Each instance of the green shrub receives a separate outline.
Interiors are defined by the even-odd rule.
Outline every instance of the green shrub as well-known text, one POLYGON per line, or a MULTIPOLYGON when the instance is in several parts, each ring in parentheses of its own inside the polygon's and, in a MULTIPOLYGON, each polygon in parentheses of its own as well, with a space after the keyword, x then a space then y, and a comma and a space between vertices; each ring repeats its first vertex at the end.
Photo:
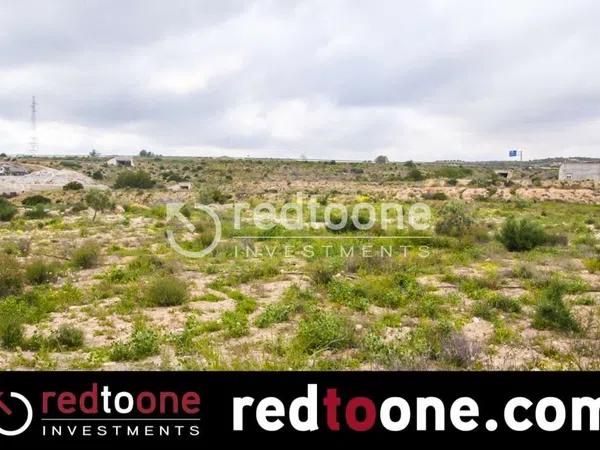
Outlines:
POLYGON ((268 305, 263 312, 259 315, 255 321, 255 325, 259 328, 266 328, 274 324, 284 322, 289 320, 290 315, 294 309, 292 305, 282 303, 276 304, 268 305))
POLYGON ((226 311, 221 315, 221 319, 224 328, 228 336, 235 338, 241 337, 247 335, 249 332, 249 327, 248 322, 247 315, 240 311, 226 311))
POLYGON ((322 350, 332 350, 350 347, 354 341, 354 328, 349 320, 345 317, 334 314, 318 311, 310 314, 300 322, 298 333, 296 339, 298 344, 303 351, 309 353, 322 350))
POLYGON ((155 186, 155 182, 148 173, 142 170, 133 171, 131 170, 127 170, 122 172, 118 175, 114 185, 115 188, 128 188, 147 189, 151 188, 155 186))
POLYGON ((442 166, 435 171, 435 176, 441 178, 451 178, 449 179, 465 178, 473 174, 473 170, 467 167, 459 166, 442 166))
POLYGON ((48 216, 48 214, 43 204, 39 204, 30 209, 27 209, 24 214, 24 217, 28 219, 40 219, 44 218, 48 216))
POLYGON ((59 164, 64 167, 72 168, 76 169, 77 168, 81 168, 81 163, 80 165, 77 161, 71 160, 64 160, 59 163, 59 164))
POLYGON ((426 178, 423 174, 418 168, 414 167, 410 169, 408 173, 404 179, 407 181, 421 181, 425 179, 426 178))
POLYGON ((195 297, 194 296, 194 301, 217 302, 219 302, 224 300, 224 298, 215 294, 211 293, 205 293, 205 294, 195 297))
POLYGON ((219 188, 213 187, 209 187, 202 189, 199 193, 198 198, 198 202, 205 204, 211 204, 215 203, 222 204, 227 203, 233 197, 229 194, 223 193, 219 188))
POLYGON ((17 212, 17 208, 10 202, 4 198, 0 196, 0 221, 9 221, 15 216, 17 212))
POLYGON ((172 276, 165 275, 152 280, 147 288, 145 300, 149 305, 158 306, 171 306, 180 305, 186 302, 189 296, 188 287, 184 281, 172 276))
POLYGON ((58 273, 56 263, 47 261, 41 258, 31 261, 25 268, 25 279, 31 284, 38 285, 54 281, 57 277, 58 273))
POLYGON ((533 327, 540 329, 554 329, 564 331, 575 331, 579 330, 579 325, 572 317, 569 310, 563 301, 562 297, 565 292, 565 288, 563 284, 556 280, 552 280, 548 286, 542 290, 537 300, 535 313, 533 321, 533 327))
POLYGON ((443 201, 448 199, 448 195, 443 192, 436 192, 432 193, 426 193, 422 195, 422 198, 426 200, 439 200, 443 201))
POLYGON ((308 275, 316 285, 326 285, 332 280, 334 275, 339 271, 338 267, 334 264, 325 259, 320 259, 311 263, 308 268, 308 275))
POLYGON ((508 251, 527 251, 545 243, 547 240, 547 236, 541 226, 525 218, 518 220, 510 216, 504 223, 498 235, 498 239, 505 247, 508 251))
POLYGON ((600 272, 600 258, 593 258, 584 261, 584 264, 587 270, 591 273, 593 273, 600 272))
POLYGON ((54 332, 51 338, 51 342, 57 346, 60 349, 74 350, 82 347, 84 343, 84 332, 80 329, 74 326, 70 325, 61 325, 58 330, 54 332))
POLYGON ((48 204, 52 203, 51 199, 48 198, 42 195, 40 195, 36 194, 36 195, 29 196, 23 199, 21 203, 25 206, 35 206, 41 204, 48 204))
POLYGON ((92 176, 93 179, 98 180, 102 180, 104 179, 104 175, 101 170, 97 170, 93 172, 91 176, 92 176))
POLYGON ((85 187, 82 184, 82 183, 75 181, 71 181, 63 186, 63 190, 67 191, 72 190, 74 191, 81 190, 85 187))
POLYGON ((73 265, 77 268, 82 269, 88 269, 97 266, 100 260, 100 246, 96 243, 92 241, 86 241, 78 248, 74 251, 71 257, 71 261, 73 265))
POLYGON ((24 337, 23 324, 17 319, 13 318, 8 320, 3 320, 0 326, 0 340, 4 348, 9 349, 14 349, 14 348, 22 345, 24 341, 24 337))
POLYGON ((0 297, 17 294, 21 292, 23 285, 23 273, 19 263, 15 257, 11 255, 0 254, 0 297))
POLYGON ((136 328, 132 334, 129 340, 125 342, 116 342, 111 348, 109 357, 113 361, 137 361, 158 354, 160 349, 160 340, 158 334, 152 330, 147 328, 136 328))
POLYGON ((443 235, 455 237, 461 237, 467 234, 471 229, 474 222, 465 204, 459 201, 451 201, 443 206, 440 211, 440 218, 435 227, 436 233, 443 235))

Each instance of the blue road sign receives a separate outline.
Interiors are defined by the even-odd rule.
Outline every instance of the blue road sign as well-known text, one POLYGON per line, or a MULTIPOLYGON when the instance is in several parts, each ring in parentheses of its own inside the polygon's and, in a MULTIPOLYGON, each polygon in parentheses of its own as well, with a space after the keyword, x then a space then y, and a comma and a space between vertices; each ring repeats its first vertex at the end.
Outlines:
POLYGON ((518 155, 518 151, 516 150, 509 150, 509 157, 516 157, 518 155))

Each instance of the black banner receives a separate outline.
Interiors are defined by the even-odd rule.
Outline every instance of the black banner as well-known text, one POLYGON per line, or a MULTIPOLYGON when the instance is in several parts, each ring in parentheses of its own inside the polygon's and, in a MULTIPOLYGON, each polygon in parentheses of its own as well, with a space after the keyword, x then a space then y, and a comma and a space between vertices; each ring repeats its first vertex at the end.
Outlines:
POLYGON ((598 373, 515 372, 505 373, 448 372, 101 372, 5 372, 0 375, 0 444, 32 443, 61 447, 101 445, 116 442, 179 442, 191 445, 238 440, 245 442, 370 442, 381 439, 396 441, 405 437, 418 438, 424 441, 461 442, 471 439, 495 442, 497 438, 533 434, 538 438, 553 438, 558 435, 597 433, 600 410, 600 389, 598 373))

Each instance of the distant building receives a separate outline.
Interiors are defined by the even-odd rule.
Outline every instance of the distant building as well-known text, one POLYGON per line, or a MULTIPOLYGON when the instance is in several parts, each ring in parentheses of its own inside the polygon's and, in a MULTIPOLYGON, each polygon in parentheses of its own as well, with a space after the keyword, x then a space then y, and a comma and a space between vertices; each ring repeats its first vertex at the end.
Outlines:
POLYGON ((29 174, 29 170, 21 166, 14 164, 6 163, 2 163, 0 166, 0 176, 21 176, 29 174))
POLYGON ((566 162, 561 165, 559 171, 559 180, 567 180, 582 181, 587 180, 600 181, 600 163, 570 162, 566 162))
POLYGON ((512 171, 510 170, 495 170, 494 172, 501 178, 503 178, 509 180, 512 178, 512 171))
POLYGON ((116 166, 133 167, 134 165, 133 158, 127 157, 115 157, 113 158, 108 160, 106 164, 116 166))

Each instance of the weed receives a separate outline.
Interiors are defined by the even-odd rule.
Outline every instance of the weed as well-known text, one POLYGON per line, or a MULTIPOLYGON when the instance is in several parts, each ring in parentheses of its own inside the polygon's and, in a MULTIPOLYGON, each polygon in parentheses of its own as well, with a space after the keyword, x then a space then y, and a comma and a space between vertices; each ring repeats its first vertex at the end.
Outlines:
POLYGON ((282 303, 277 304, 268 305, 262 313, 257 317, 255 321, 255 325, 259 328, 266 328, 274 324, 283 322, 288 321, 291 314, 293 310, 293 306, 288 304, 282 303))
POLYGON ((131 335, 129 340, 124 342, 117 342, 111 347, 109 356, 112 361, 137 361, 158 354, 160 349, 160 340, 158 334, 154 331, 148 328, 141 327, 137 327, 131 335))
POLYGON ((320 311, 316 311, 300 321, 296 342, 305 353, 312 353, 316 351, 341 349, 351 346, 354 341, 354 328, 348 318, 330 313, 320 311))
POLYGON ((226 333, 229 337, 238 338, 247 335, 249 332, 249 328, 247 316, 243 312, 239 311, 225 311, 221 316, 221 320, 226 333))

